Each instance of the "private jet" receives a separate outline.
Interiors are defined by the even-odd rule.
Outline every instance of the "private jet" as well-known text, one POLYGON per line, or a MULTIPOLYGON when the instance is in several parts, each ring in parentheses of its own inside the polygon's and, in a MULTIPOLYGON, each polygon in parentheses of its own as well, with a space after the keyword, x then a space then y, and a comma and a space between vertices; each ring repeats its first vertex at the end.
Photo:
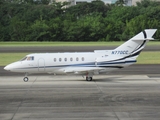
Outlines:
POLYGON ((133 64, 136 63, 136 59, 149 40, 154 40, 152 37, 156 31, 158 29, 145 29, 145 30, 141 32, 124 43, 118 47, 112 50, 95 50, 92 52, 81 52, 71 53, 73 52, 65 53, 36 53, 27 55, 22 59, 19 61, 10 64, 3 68, 5 69, 5 70, 13 72, 17 72, 26 73, 23 79, 25 83, 29 80, 28 75, 29 74, 38 73, 42 74, 43 73, 47 73, 57 75, 63 75, 61 74, 70 75, 80 75, 86 78, 86 81, 92 81, 92 79, 93 75, 104 74, 108 73, 108 72, 123 68, 124 68, 133 64))

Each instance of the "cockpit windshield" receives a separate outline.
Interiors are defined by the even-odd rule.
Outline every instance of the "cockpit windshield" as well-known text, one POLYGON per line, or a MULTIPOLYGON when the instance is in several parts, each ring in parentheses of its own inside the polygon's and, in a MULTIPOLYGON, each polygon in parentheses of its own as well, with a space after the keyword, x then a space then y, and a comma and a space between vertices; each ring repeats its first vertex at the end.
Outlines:
POLYGON ((27 57, 25 57, 20 60, 21 61, 23 61, 27 59, 27 57))
POLYGON ((33 61, 34 60, 34 56, 27 56, 23 58, 19 61, 25 61, 25 60, 29 61, 33 61))

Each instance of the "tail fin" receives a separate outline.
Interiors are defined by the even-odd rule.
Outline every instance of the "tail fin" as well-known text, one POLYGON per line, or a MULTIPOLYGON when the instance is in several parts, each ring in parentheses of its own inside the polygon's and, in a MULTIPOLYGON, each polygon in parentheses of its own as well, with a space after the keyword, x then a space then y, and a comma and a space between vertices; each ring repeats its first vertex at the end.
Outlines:
POLYGON ((158 29, 145 29, 145 30, 141 32, 135 36, 133 37, 129 40, 115 49, 114 51, 126 51, 128 55, 132 56, 133 55, 137 57, 138 57, 138 56, 142 50, 145 46, 148 41, 150 40, 154 40, 152 37, 156 31, 158 29))

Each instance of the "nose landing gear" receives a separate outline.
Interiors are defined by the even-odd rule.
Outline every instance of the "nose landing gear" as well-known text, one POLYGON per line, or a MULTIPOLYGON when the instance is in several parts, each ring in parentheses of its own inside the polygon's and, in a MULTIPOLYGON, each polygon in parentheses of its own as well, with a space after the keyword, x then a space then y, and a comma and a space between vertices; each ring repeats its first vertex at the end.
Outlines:
POLYGON ((25 77, 23 78, 24 82, 28 82, 29 78, 27 77, 25 77))
POLYGON ((24 82, 28 82, 29 78, 27 77, 28 75, 28 73, 25 73, 25 77, 23 78, 24 82))

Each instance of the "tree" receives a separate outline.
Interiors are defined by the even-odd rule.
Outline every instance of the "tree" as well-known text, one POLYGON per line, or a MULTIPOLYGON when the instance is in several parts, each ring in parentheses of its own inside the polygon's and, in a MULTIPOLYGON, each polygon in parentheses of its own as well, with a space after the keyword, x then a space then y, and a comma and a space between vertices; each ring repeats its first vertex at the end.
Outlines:
POLYGON ((136 2, 136 5, 139 7, 146 7, 144 8, 151 6, 153 7, 158 6, 160 5, 160 2, 156 1, 158 2, 151 0, 143 0, 139 2, 136 2))
POLYGON ((124 0, 117 0, 115 4, 118 6, 125 6, 126 5, 126 1, 124 0))
MULTIPOLYGON (((144 29, 149 28, 155 28, 160 29, 160 8, 157 2, 146 1, 142 1, 138 6, 134 6, 128 7, 130 6, 105 5, 105 3, 101 1, 97 0, 90 3, 84 3, 69 7, 65 7, 69 3, 60 3, 54 2, 48 6, 48 0, 40 1, 26 0, 19 2, 19 0, 12 2, 1 0, 0 3, 0 40, 3 41, 96 41, 101 40, 99 41, 125 40, 144 29)), ((159 38, 160 34, 159 29, 156 33, 156 38, 159 38)), ((121 0, 117 2, 125 2, 121 0)))

